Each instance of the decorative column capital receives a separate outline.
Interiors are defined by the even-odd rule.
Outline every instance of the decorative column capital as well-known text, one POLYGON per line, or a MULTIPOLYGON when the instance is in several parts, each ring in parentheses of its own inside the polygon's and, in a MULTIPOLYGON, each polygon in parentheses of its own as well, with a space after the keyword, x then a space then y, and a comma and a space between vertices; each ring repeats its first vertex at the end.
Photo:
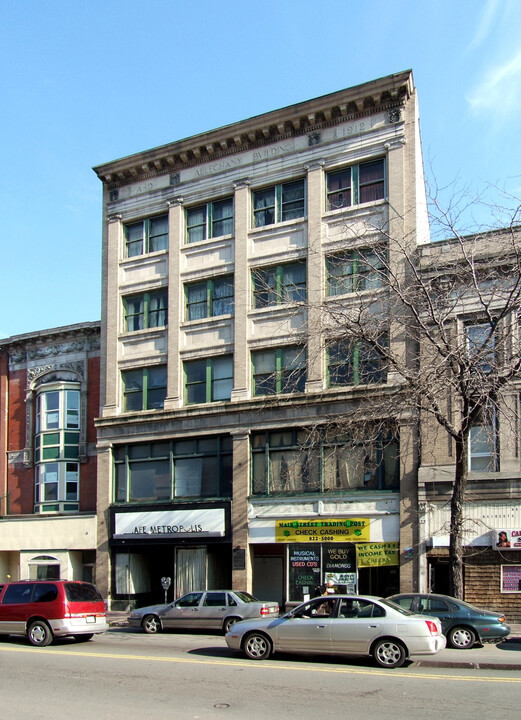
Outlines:
POLYGON ((304 165, 304 169, 308 172, 315 170, 319 170, 324 167, 326 163, 325 159, 318 159, 304 165))
POLYGON ((181 196, 177 196, 179 197, 176 197, 166 201, 166 204, 168 208, 178 207, 183 205, 185 199, 181 196))

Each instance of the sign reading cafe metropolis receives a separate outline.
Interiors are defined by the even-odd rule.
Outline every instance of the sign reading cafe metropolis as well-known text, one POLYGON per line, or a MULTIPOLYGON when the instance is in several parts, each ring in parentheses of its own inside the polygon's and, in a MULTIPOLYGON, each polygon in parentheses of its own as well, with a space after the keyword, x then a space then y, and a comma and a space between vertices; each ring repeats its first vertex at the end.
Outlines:
POLYGON ((134 538, 139 535, 141 539, 163 537, 178 537, 182 536, 199 537, 225 537, 225 512, 223 508, 213 509, 183 510, 175 511, 137 512, 115 513, 115 523, 114 538, 134 538))

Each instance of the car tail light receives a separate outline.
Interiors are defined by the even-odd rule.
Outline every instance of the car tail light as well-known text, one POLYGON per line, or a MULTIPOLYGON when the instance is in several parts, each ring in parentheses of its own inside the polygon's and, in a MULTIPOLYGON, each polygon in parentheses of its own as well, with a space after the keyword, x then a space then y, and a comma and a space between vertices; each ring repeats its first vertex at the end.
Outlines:
POLYGON ((506 621, 506 617, 504 616, 500 616, 499 618, 498 616, 498 621, 502 623, 505 623, 506 621))
POLYGON ((261 616, 268 615, 270 612, 269 608, 265 607, 263 607, 260 612, 261 616))
POLYGON ((435 622, 428 620, 425 621, 431 635, 436 635, 440 634, 440 632, 438 626, 435 622))

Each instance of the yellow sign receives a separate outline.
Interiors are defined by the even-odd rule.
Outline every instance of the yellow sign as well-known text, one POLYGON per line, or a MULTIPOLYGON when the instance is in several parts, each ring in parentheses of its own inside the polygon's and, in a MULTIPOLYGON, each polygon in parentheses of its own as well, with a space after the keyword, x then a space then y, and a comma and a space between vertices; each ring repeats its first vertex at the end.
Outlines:
POLYGON ((358 568, 363 567, 388 566, 399 565, 399 542, 388 542, 386 543, 368 543, 361 545, 357 545, 356 549, 357 557, 357 564, 358 568))
POLYGON ((282 520, 276 521, 275 536, 276 542, 287 543, 352 542, 358 543, 363 542, 368 542, 370 538, 370 527, 369 519, 351 518, 331 518, 329 519, 308 519, 282 520))

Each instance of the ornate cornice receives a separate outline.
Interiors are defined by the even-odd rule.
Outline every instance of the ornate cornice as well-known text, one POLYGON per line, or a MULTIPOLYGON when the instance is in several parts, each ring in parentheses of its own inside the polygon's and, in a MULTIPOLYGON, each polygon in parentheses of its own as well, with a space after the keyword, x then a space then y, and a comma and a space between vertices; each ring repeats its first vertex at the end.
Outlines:
POLYGON ((107 187, 111 199, 117 199, 117 188, 169 173, 175 179, 181 169, 209 162, 241 152, 298 136, 307 135, 310 146, 317 143, 322 129, 385 111, 388 123, 400 122, 402 118, 401 109, 414 90, 411 70, 400 73, 265 114, 231 125, 95 167, 94 171, 107 187))

